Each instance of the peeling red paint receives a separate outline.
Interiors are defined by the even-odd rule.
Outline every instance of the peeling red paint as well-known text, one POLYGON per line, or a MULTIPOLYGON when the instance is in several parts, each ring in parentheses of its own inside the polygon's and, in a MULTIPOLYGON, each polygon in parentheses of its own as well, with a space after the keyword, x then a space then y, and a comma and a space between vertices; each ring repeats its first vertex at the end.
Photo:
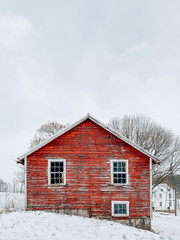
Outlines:
POLYGON ((140 152, 134 148, 113 135, 92 121, 88 119, 41 148, 27 157, 27 208, 35 210, 56 209, 79 209, 86 210, 90 216, 103 217, 113 219, 111 216, 111 201, 129 201, 129 217, 115 217, 115 219, 140 218, 150 216, 150 182, 149 157, 140 152), (110 165, 110 159, 129 159, 129 184, 126 186, 115 186, 111 185, 110 165), (48 186, 48 158, 59 158, 66 159, 66 185, 52 186, 48 186))

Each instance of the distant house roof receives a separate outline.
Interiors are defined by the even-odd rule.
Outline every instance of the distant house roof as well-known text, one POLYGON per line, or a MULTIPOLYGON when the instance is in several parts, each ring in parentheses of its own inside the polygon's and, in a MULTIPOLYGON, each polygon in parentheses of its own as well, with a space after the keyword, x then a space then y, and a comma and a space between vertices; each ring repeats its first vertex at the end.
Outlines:
POLYGON ((115 136, 128 144, 144 154, 154 160, 154 163, 159 163, 159 159, 154 156, 147 151, 140 147, 136 144, 130 140, 125 137, 121 135, 117 132, 111 129, 104 124, 99 121, 93 117, 89 114, 87 114, 87 115, 63 130, 57 134, 56 134, 35 147, 31 149, 17 158, 18 162, 17 160, 18 163, 22 163, 22 160, 26 157, 38 150, 55 139, 59 137, 72 129, 81 123, 88 119, 89 119, 109 132, 115 136))
POLYGON ((154 187, 156 188, 153 189, 157 189, 158 188, 159 189, 163 187, 167 188, 171 188, 174 189, 174 186, 173 186, 167 182, 163 182, 161 183, 154 187))
POLYGON ((174 175, 169 177, 168 178, 166 181, 167 185, 168 183, 169 185, 174 187, 175 189, 176 187, 176 191, 177 189, 180 193, 180 175, 176 174, 178 175, 174 175))

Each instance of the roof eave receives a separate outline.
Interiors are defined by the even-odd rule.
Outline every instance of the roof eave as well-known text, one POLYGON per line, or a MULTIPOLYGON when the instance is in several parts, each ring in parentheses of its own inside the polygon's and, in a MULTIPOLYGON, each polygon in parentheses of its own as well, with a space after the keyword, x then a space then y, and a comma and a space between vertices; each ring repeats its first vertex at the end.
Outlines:
POLYGON ((34 152, 38 150, 58 137, 59 137, 67 132, 79 124, 87 119, 89 119, 91 120, 102 127, 103 128, 114 135, 128 144, 136 149, 154 160, 154 164, 155 163, 159 164, 160 162, 156 157, 151 154, 134 143, 125 137, 121 135, 115 131, 111 129, 104 124, 99 121, 93 117, 88 113, 85 117, 82 118, 78 121, 77 121, 73 124, 63 130, 59 133, 55 135, 47 140, 46 140, 34 148, 33 148, 17 158, 18 162, 22 162, 23 159, 28 156, 34 152))
POLYGON ((64 134, 82 122, 89 118, 90 114, 87 114, 86 116, 82 118, 78 121, 74 123, 57 134, 56 134, 52 137, 44 141, 40 144, 26 152, 18 157, 17 160, 20 161, 34 152, 38 150, 55 139, 60 136, 64 134))
POLYGON ((142 148, 140 147, 136 144, 131 141, 127 138, 121 135, 117 132, 116 131, 111 129, 104 124, 96 120, 96 119, 91 116, 89 118, 96 123, 114 135, 125 142, 133 147, 139 151, 143 153, 154 160, 157 164, 160 163, 159 159, 154 156, 142 148))

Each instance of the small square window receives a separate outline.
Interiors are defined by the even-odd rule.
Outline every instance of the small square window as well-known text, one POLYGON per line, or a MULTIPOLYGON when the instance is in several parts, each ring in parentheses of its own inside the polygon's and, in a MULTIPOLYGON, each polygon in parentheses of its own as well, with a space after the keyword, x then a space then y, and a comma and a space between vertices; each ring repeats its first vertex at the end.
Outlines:
POLYGON ((112 206, 112 216, 129 216, 129 201, 113 201, 111 202, 112 206))

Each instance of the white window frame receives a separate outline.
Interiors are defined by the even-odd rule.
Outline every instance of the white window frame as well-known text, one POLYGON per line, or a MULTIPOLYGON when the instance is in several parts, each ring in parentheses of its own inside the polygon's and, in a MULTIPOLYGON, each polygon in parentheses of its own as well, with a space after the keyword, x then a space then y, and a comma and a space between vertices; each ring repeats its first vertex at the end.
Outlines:
POLYGON ((114 217, 124 217, 129 216, 129 201, 111 201, 111 215, 114 217), (117 204, 126 204, 127 210, 127 214, 115 214, 114 211, 114 205, 117 204))
POLYGON ((52 159, 48 159, 48 185, 53 186, 62 185, 66 185, 66 159, 54 158, 52 159), (63 170, 64 176, 64 182, 62 183, 51 184, 51 162, 63 162, 63 169, 64 171, 63 170))
POLYGON ((129 183, 128 168, 128 160, 122 159, 112 159, 110 160, 111 168, 111 185, 117 186, 128 185, 129 183), (126 183, 114 183, 113 178, 113 172, 114 174, 113 169, 113 163, 115 162, 125 162, 126 164, 126 172, 122 172, 122 174, 126 174, 126 183))

